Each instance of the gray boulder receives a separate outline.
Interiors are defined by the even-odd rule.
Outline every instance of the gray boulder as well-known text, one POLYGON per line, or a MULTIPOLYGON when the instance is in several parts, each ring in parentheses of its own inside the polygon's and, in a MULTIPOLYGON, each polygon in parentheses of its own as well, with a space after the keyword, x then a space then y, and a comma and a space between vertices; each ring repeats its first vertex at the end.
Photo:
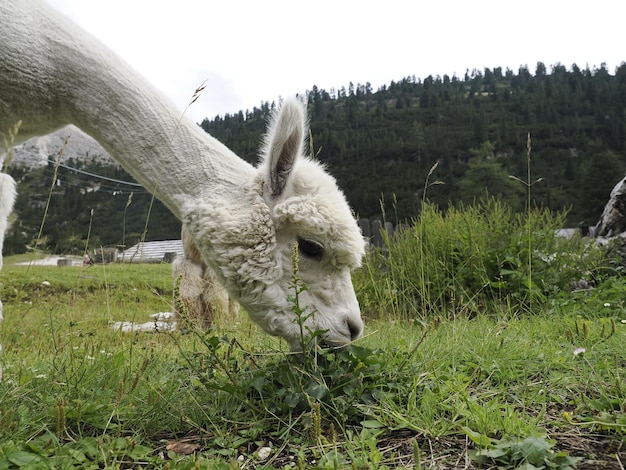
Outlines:
POLYGON ((617 183, 611 192, 610 197, 596 226, 592 228, 590 235, 595 237, 595 242, 606 247, 606 252, 609 258, 617 258, 621 259, 620 265, 626 266, 626 176, 621 181, 617 183))
POLYGON ((618 236, 626 231, 626 176, 621 181, 617 183, 611 192, 609 200, 604 209, 601 217, 594 229, 593 233, 596 237, 609 238, 618 236))

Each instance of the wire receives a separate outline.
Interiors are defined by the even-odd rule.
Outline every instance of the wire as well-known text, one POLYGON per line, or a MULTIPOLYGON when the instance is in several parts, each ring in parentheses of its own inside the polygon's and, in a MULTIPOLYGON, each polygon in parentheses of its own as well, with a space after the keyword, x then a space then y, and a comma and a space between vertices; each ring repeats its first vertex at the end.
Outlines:
MULTIPOLYGON (((109 181, 117 183, 122 184, 138 187, 143 187, 142 185, 137 183, 124 181, 99 175, 75 168, 59 163, 58 162, 58 166, 80 173, 90 176, 109 181)), ((48 159, 48 162, 57 165, 56 161, 48 159)))
MULTIPOLYGON (((115 195, 123 195, 131 192, 137 195, 146 194, 152 194, 144 188, 129 187, 118 184, 103 182, 98 182, 95 188, 94 178, 86 176, 82 176, 74 173, 74 169, 69 169, 70 167, 63 168, 68 169, 68 173, 59 172, 56 178, 62 182, 55 184, 59 186, 78 188, 86 192, 96 192, 109 193, 115 195)), ((40 170, 49 178, 54 177, 54 173, 49 167, 45 167, 40 170)), ((95 174, 93 177, 109 179, 95 174)))

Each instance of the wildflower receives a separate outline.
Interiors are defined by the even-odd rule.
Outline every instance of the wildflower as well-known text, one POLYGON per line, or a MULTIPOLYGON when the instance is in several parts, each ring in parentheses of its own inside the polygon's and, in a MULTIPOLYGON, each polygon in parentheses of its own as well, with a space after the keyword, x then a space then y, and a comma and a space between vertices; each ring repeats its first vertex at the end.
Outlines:
POLYGON ((583 347, 579 347, 575 349, 573 353, 575 357, 576 356, 586 353, 586 349, 583 347))
POLYGON ((611 304, 607 302, 603 304, 605 308, 606 307, 610 307, 611 305, 611 304))

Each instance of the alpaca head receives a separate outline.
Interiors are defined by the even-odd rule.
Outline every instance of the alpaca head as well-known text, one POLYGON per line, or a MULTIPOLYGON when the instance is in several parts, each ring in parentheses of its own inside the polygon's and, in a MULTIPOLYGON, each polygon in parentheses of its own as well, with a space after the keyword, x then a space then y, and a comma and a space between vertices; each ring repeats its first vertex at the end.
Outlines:
MULTIPOLYGON (((334 178, 327 173, 322 165, 304 156, 304 148, 308 129, 303 104, 294 98, 285 101, 273 117, 265 140, 259 172, 262 183, 262 196, 269 209, 276 235, 276 258, 282 266, 282 277, 278 283, 281 297, 293 297, 292 272, 292 250, 295 244, 298 250, 298 276, 306 288, 299 296, 300 304, 305 307, 305 328, 310 331, 323 330, 325 342, 334 345, 346 344, 361 335, 363 327, 359 307, 351 281, 350 271, 360 265, 365 248, 363 237, 343 193, 338 188, 334 178)), ((287 338, 294 348, 293 337, 298 338, 300 332, 293 313, 288 310, 275 315, 271 324, 279 336, 287 338)))
POLYGON ((365 243, 357 223, 344 196, 333 179, 320 164, 303 155, 307 125, 304 105, 295 99, 287 99, 272 118, 256 176, 240 189, 241 195, 220 202, 216 200, 189 206, 185 212, 183 220, 204 258, 217 272, 223 283, 256 323, 268 333, 285 338, 293 349, 299 349, 301 334, 292 301, 294 295, 292 255, 294 245, 298 247, 298 276, 306 289, 299 296, 299 306, 304 310, 304 335, 317 331, 324 331, 323 341, 330 346, 343 346, 361 335, 363 325, 350 274, 352 269, 359 266, 365 250, 365 243))

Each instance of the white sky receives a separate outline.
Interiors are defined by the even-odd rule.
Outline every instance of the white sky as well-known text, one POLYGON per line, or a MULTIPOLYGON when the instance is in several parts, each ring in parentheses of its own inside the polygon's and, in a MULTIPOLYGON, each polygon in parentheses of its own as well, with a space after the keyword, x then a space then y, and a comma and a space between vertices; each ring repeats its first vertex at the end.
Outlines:
POLYGON ((381 1, 327 0, 304 1, 292 0, 190 0, 165 1, 144 0, 47 0, 108 45, 179 106, 184 109, 197 86, 206 80, 207 88, 186 115, 198 123, 205 117, 230 114, 311 89, 313 85, 326 89, 369 82, 375 90, 382 85, 414 74, 417 78, 456 73, 461 79, 467 70, 501 67, 517 71, 520 65, 527 65, 532 74, 539 60, 549 67, 558 62, 569 68, 574 62, 580 67, 598 67, 605 62, 611 75, 626 57, 623 27, 625 7, 617 0, 578 1, 546 0, 505 1, 499 0, 391 0, 381 1))

